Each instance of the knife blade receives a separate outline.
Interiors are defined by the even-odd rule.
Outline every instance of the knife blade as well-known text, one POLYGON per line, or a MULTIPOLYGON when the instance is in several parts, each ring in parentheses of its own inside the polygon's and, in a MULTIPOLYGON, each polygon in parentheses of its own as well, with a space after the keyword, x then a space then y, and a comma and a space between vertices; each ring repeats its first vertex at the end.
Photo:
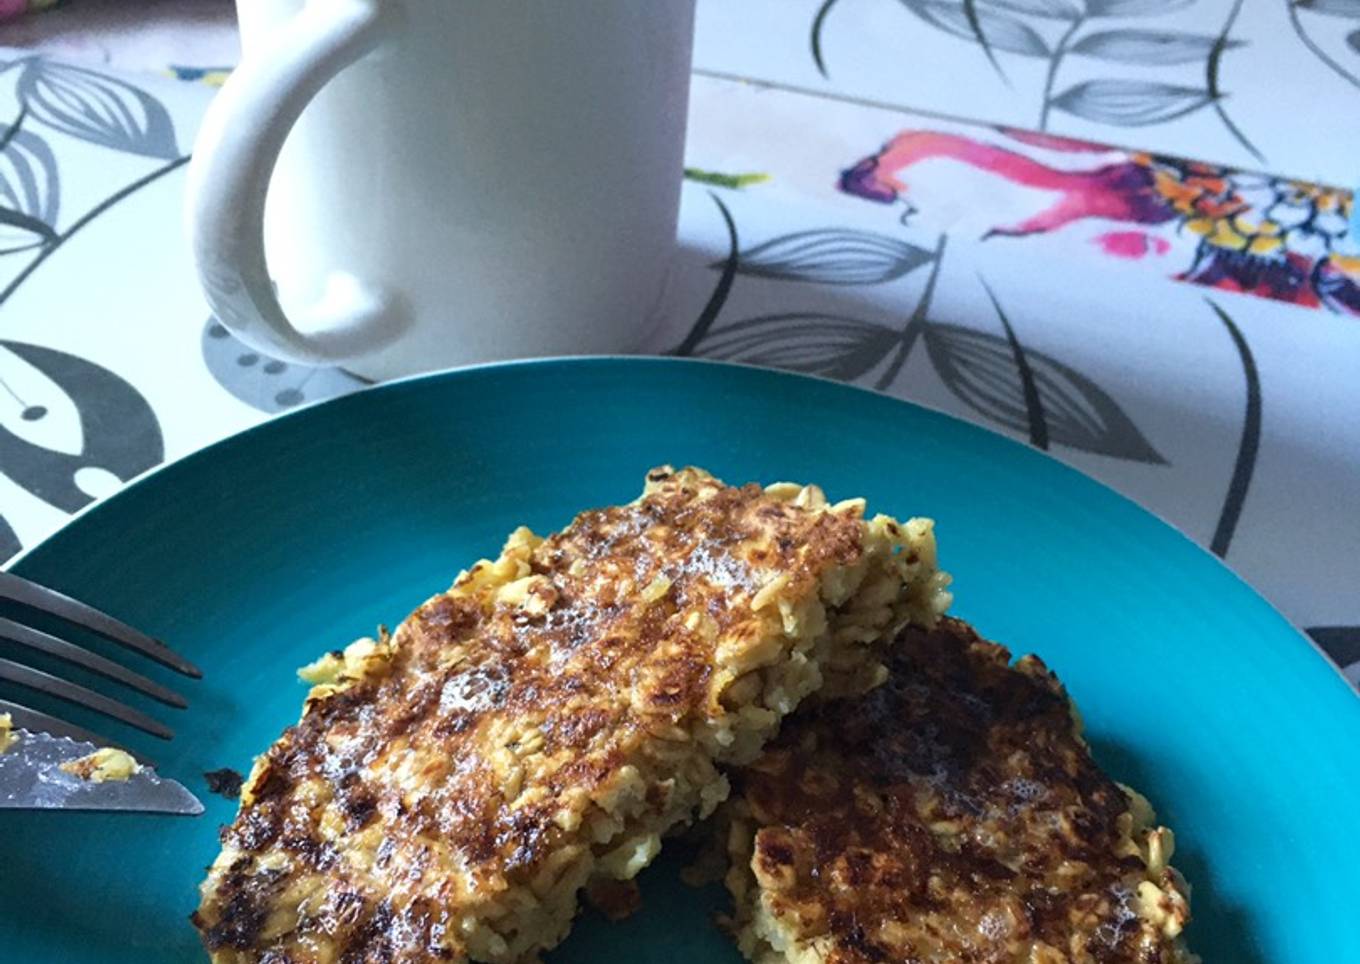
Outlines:
POLYGON ((60 770, 61 765, 89 755, 99 749, 94 744, 37 732, 15 729, 16 743, 0 755, 0 809, 62 809, 96 811, 126 811, 195 816, 205 812, 202 803, 177 781, 157 776, 151 767, 143 766, 124 780, 113 779, 97 782, 60 770))

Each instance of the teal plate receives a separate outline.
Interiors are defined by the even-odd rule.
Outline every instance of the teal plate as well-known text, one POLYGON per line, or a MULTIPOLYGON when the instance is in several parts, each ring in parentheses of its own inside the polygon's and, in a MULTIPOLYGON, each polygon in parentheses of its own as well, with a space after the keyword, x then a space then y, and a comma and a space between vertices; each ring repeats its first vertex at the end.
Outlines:
MULTIPOLYGON (((1360 771, 1350 755, 1360 743, 1360 702, 1336 671, 1279 614, 1216 560, 1137 506, 1040 453, 940 414, 841 385, 749 368, 672 360, 594 359, 490 366, 400 382, 282 417, 155 472, 83 516, 17 561, 12 569, 106 608, 166 639, 204 668, 170 744, 135 743, 203 797, 209 812, 201 819, 0 812, 0 961, 159 963, 202 959, 188 915, 232 803, 207 793, 203 771, 248 765, 298 714, 303 693, 293 669, 322 652, 402 617, 521 523, 551 531, 581 508, 631 499, 654 463, 698 464, 731 481, 816 480, 835 498, 863 494, 878 511, 936 517, 944 565, 955 574, 956 612, 1017 651, 1038 650, 1060 675, 1083 710, 1096 755, 1113 775, 1144 790, 1179 837, 1178 862, 1194 885, 1192 944, 1212 963, 1359 961, 1355 910, 1360 869, 1360 771)), ((622 925, 607 925, 586 915, 550 961, 735 962, 738 957, 710 922, 722 893, 687 891, 664 861, 644 874, 645 911, 622 925)), ((111 734, 115 725, 80 719, 111 734)))

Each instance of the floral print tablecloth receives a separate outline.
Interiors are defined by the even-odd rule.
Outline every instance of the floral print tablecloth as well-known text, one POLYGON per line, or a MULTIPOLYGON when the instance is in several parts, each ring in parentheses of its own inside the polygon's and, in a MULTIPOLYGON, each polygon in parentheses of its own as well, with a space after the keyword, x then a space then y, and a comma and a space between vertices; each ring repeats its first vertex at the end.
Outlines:
MULTIPOLYGON (((830 376, 933 405, 1027 441, 1132 496, 1234 566, 1360 680, 1360 250, 1351 185, 1360 172, 1360 0, 701 0, 678 266, 649 342, 654 351, 746 361, 830 376)), ((0 559, 40 539, 75 512, 144 471, 286 409, 356 389, 360 382, 337 369, 304 369, 248 350, 207 316, 179 229, 184 164, 200 117, 229 62, 137 70, 95 41, 102 63, 50 50, 41 37, 0 55, 0 559)), ((68 17, 72 5, 31 22, 68 17)))

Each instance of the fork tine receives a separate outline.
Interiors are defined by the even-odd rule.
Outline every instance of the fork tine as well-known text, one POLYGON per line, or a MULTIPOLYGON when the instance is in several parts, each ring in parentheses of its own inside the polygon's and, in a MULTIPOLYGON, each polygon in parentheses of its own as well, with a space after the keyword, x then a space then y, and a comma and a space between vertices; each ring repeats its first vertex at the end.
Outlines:
POLYGON ((0 659, 0 679, 40 691, 101 713, 163 739, 170 739, 173 735, 172 731, 149 716, 90 689, 49 674, 6 659, 0 659))
POLYGON ((155 765, 142 754, 128 749, 124 746, 103 736, 50 715, 0 698, 0 713, 9 714, 15 727, 29 731, 42 732, 57 736, 93 744, 99 747, 111 747, 129 752, 139 763, 149 766, 155 765))
POLYGON ((56 657, 70 663, 84 667, 107 678, 126 685, 171 706, 181 709, 187 707, 187 702, 182 696, 150 679, 106 658, 67 641, 4 618, 0 618, 0 638, 56 657))
POLYGON ((98 734, 55 717, 6 700, 0 700, 0 713, 11 715, 13 726, 26 730, 43 732, 101 746, 111 746, 121 749, 117 744, 98 734))
POLYGON ((0 599, 14 601, 54 615, 74 624, 94 631, 187 676, 201 678, 201 671, 191 663, 176 654, 164 644, 126 624, 102 612, 63 594, 31 582, 12 573, 0 572, 0 599))

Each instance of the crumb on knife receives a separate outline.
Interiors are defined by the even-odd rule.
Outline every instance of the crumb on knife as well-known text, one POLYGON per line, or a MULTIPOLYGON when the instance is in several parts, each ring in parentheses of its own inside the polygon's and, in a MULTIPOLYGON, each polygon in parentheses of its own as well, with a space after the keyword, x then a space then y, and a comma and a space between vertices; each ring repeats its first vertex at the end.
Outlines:
POLYGON ((59 769, 80 779, 95 783, 102 783, 108 781, 125 781, 143 769, 127 751, 105 746, 83 757, 61 764, 59 769))
POLYGON ((0 715, 0 754, 7 752, 14 744, 18 742, 18 736, 13 729, 12 716, 6 712, 0 715))

